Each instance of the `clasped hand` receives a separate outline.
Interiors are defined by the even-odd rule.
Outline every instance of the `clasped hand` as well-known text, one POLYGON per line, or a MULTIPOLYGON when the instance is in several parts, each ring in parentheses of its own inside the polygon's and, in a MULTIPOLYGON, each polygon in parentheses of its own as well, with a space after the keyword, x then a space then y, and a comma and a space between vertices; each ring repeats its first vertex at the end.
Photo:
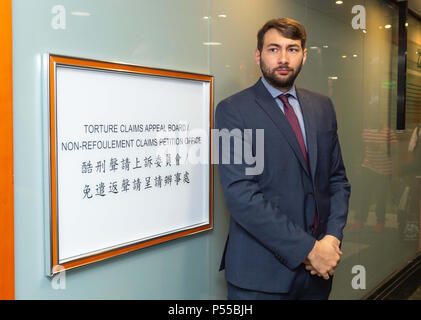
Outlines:
POLYGON ((316 240, 316 242, 312 250, 304 261, 305 267, 312 275, 317 275, 327 280, 329 279, 329 275, 332 277, 339 262, 342 252, 339 247, 340 243, 339 239, 331 235, 327 235, 319 241, 316 240))

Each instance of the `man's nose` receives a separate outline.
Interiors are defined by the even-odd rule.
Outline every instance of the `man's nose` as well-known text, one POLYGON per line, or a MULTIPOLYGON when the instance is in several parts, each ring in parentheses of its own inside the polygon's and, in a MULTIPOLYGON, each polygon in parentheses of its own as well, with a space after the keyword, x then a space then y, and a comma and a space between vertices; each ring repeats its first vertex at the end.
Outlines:
POLYGON ((289 58, 288 54, 286 50, 281 50, 279 51, 278 62, 279 64, 284 65, 289 64, 289 58))

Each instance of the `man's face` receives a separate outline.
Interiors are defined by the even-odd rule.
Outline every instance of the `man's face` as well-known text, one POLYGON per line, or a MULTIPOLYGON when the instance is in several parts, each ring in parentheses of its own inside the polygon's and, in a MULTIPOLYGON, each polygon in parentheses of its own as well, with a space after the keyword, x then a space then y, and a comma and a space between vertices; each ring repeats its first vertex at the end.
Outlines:
POLYGON ((291 88, 302 67, 305 63, 307 55, 307 49, 302 49, 301 44, 301 40, 294 40, 283 37, 279 31, 275 29, 270 29, 265 33, 263 46, 261 53, 257 48, 255 54, 255 59, 260 68, 265 79, 273 86, 285 92, 291 88))

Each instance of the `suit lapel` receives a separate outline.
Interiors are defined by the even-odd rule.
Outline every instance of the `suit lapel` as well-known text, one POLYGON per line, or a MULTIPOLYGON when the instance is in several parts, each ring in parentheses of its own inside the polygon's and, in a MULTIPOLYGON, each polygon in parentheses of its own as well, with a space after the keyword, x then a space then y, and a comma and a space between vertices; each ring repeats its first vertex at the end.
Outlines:
POLYGON ((303 115, 305 129, 306 131, 307 149, 311 171, 312 180, 314 181, 317 164, 317 133, 315 125, 314 120, 316 116, 314 108, 311 101, 306 93, 302 90, 296 87, 296 91, 303 115))
POLYGON ((267 113, 270 119, 271 119, 281 132, 292 149, 296 157, 306 173, 306 174, 310 176, 305 160, 294 132, 285 116, 273 98, 264 86, 260 79, 255 85, 256 95, 256 101, 261 108, 267 113))

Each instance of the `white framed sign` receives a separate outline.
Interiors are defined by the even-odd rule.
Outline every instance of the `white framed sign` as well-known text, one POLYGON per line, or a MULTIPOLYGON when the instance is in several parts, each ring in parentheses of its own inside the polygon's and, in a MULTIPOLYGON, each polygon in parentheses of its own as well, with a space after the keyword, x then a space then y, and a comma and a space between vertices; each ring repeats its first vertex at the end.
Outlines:
POLYGON ((48 55, 48 69, 50 140, 50 211, 49 218, 50 274, 69 269, 184 236, 213 228, 212 197, 211 135, 213 112, 213 76, 204 75, 53 55, 48 55))

